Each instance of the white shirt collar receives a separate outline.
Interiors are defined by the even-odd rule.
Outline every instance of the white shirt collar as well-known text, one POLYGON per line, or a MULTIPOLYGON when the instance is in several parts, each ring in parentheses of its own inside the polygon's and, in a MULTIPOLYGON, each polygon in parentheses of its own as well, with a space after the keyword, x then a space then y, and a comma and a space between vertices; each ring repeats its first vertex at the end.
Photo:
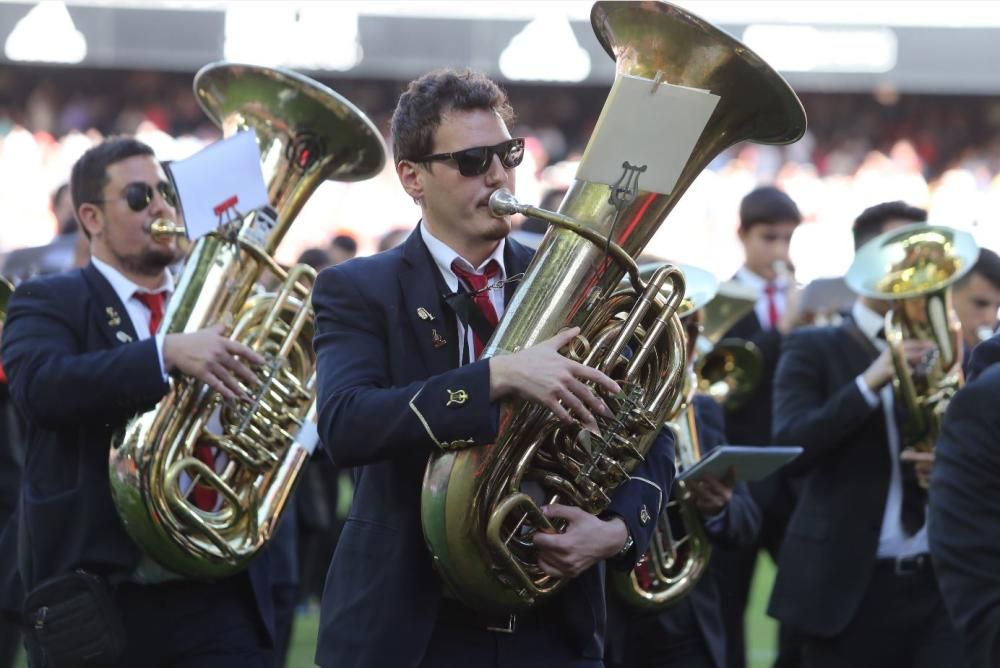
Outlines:
POLYGON ((168 296, 174 291, 173 279, 169 270, 164 271, 164 282, 158 290, 150 290, 133 282, 112 266, 92 256, 91 261, 95 267, 109 283, 123 305, 134 296, 134 292, 144 292, 151 293, 165 291, 168 296))
POLYGON ((498 282, 506 279, 506 271, 504 260, 505 239, 501 239, 492 253, 479 267, 474 267, 446 244, 432 235, 425 224, 421 221, 419 228, 423 240, 450 290, 454 292, 458 290, 459 280, 452 269, 452 264, 457 258, 461 265, 477 274, 482 274, 484 270, 491 260, 496 260, 500 268, 499 273, 496 278, 498 282))
POLYGON ((859 300, 854 303, 851 313, 853 319, 858 327, 870 341, 875 341, 879 332, 884 327, 885 317, 870 308, 859 300))
POLYGON ((766 288, 769 283, 773 284, 777 292, 782 292, 788 287, 783 279, 779 277, 773 281, 769 281, 752 271, 745 266, 741 266, 736 273, 736 278, 742 283, 752 288, 760 294, 764 294, 766 288))

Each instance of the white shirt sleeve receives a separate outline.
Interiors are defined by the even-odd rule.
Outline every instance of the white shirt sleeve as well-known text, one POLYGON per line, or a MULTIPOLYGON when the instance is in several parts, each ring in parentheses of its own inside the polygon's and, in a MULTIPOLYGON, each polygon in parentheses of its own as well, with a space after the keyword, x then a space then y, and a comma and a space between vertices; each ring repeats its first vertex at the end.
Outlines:
POLYGON ((155 335, 155 341, 160 367, 163 379, 166 383, 169 380, 169 376, 165 367, 163 348, 164 348, 166 332, 162 329, 155 335))
POLYGON ((867 385, 864 380, 863 375, 859 375, 856 379, 856 383, 861 393, 869 407, 874 408, 878 407, 881 402, 879 395, 873 392, 867 385))

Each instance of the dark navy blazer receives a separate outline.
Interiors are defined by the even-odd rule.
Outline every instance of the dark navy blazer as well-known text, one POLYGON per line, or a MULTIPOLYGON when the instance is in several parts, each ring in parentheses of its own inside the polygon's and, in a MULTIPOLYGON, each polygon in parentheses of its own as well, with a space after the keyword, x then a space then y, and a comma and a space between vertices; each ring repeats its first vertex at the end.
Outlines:
MULTIPOLYGON (((317 316, 317 338, 320 436, 337 466, 354 467, 355 497, 330 567, 323 598, 316 662, 321 666, 394 667, 418 666, 430 642, 442 594, 442 583, 433 570, 421 528, 420 497, 426 462, 436 443, 471 438, 474 445, 491 443, 496 437, 496 405, 489 400, 489 361, 483 360, 459 367, 455 320, 447 314, 437 289, 436 269, 417 229, 402 246, 377 255, 358 259, 322 271, 312 298, 317 316), (465 404, 446 406, 450 392, 463 389, 469 394, 465 404), (449 344, 434 348, 435 332, 449 344), (434 318, 422 320, 417 314, 422 307, 434 318)), ((658 439, 636 474, 657 484, 633 479, 617 490, 611 510, 622 516, 635 540, 637 556, 645 550, 653 528, 649 515, 665 501, 673 473, 672 443, 667 437, 658 439)), ((581 575, 544 608, 565 616, 573 647, 584 657, 601 659, 605 621, 604 572, 600 564, 581 575)), ((504 259, 508 277, 525 271, 532 251, 507 238, 504 259)))
POLYGON ((966 657, 971 668, 992 668, 1000 663, 1000 537, 996 530, 1000 520, 1000 491, 997 484, 1000 479, 1000 413, 997 409, 997 399, 1000 394, 1000 367, 993 365, 980 371, 977 378, 960 391, 949 404, 935 451, 935 461, 929 495, 928 538, 942 597, 961 638, 966 657))
MULTIPOLYGON (((113 433, 135 414, 151 409, 167 391, 153 337, 139 342, 126 310, 109 283, 92 264, 84 268, 27 281, 18 287, 11 299, 3 334, 2 357, 13 401, 26 422, 26 455, 19 502, 23 505, 26 562, 20 563, 21 579, 28 590, 47 579, 81 567, 115 580, 124 580, 134 571, 141 553, 125 531, 112 500, 109 478, 109 449, 113 433)), ((249 572, 263 625, 270 633, 273 618, 267 558, 253 562, 249 572)), ((16 527, 7 526, 5 540, 16 527)))

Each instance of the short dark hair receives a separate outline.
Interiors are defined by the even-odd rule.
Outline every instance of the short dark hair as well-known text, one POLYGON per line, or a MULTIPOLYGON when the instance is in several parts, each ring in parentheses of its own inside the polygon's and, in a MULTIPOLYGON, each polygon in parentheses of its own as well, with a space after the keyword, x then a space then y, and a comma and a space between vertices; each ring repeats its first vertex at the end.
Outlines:
POLYGON ((859 249, 867 242, 881 234, 886 223, 895 220, 901 220, 913 223, 923 223, 927 221, 927 211, 921 208, 910 205, 900 200, 877 204, 866 209, 855 219, 852 230, 854 241, 855 250, 859 249))
POLYGON ((959 288, 966 284, 974 274, 980 275, 988 281, 996 288, 1000 289, 1000 257, 994 251, 982 247, 977 261, 969 272, 954 284, 954 288, 959 288))
POLYGON ((740 218, 740 229, 745 230, 757 224, 768 223, 789 222, 800 223, 802 219, 800 211, 794 201, 784 192, 773 186, 759 187, 748 194, 742 199, 739 212, 740 218))
POLYGON ((358 246, 356 241, 352 236, 344 234, 339 234, 332 239, 331 246, 339 248, 344 251, 356 255, 358 246))
POLYGON ((392 147, 396 164, 403 160, 411 160, 431 154, 433 147, 434 134, 445 114, 452 110, 468 111, 483 110, 496 112, 508 126, 513 120, 513 111, 506 93, 493 81, 483 74, 469 70, 458 72, 447 68, 431 72, 411 81, 399 99, 391 121, 392 147))
POLYGON ((331 261, 329 254, 323 248, 309 248, 302 252, 297 260, 297 264, 305 264, 318 271, 330 265, 331 261))
MULTIPOLYGON (((153 149, 144 143, 128 136, 117 136, 107 138, 99 144, 87 150, 72 167, 70 182, 74 210, 75 214, 83 203, 98 203, 103 197, 103 189, 109 181, 107 170, 108 166, 134 156, 147 155, 155 157, 153 149)), ((89 238, 89 233, 81 223, 80 227, 89 238)))

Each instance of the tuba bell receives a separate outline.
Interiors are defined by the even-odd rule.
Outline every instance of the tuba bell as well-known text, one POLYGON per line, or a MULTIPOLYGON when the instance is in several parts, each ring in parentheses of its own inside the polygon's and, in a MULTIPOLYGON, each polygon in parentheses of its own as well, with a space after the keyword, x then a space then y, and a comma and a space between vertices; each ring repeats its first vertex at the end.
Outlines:
MULTIPOLYGON (((312 348, 313 320, 309 300, 316 273, 304 264, 286 270, 274 260, 275 250, 309 196, 324 180, 355 181, 374 177, 384 166, 386 150, 380 133, 366 116, 343 97, 307 77, 282 69, 218 63, 204 67, 194 78, 194 92, 203 109, 228 137, 247 128, 255 131, 271 209, 250 213, 195 241, 161 326, 168 333, 193 332, 220 322, 227 325, 227 334, 258 352, 268 361, 258 373, 260 386, 246 389, 253 401, 228 404, 211 388, 191 378, 173 378, 169 392, 153 409, 132 419, 111 445, 110 468, 112 496, 129 535, 155 564, 173 573, 194 578, 219 578, 243 569, 272 536, 304 462, 316 441, 312 424, 315 408, 315 354, 312 348), (221 502, 212 510, 200 509, 189 497, 196 484, 213 489, 221 502), (213 447, 223 465, 209 466, 195 455, 197 446, 213 447), (280 284, 274 291, 264 292, 260 284, 266 272, 280 284)), ((160 225, 151 234, 176 234, 169 225, 160 225)))
POLYGON ((978 257, 979 249, 971 234, 943 226, 916 224, 888 231, 865 244, 858 252, 845 278, 849 287, 861 296, 891 302, 891 308, 885 315, 885 338, 891 349, 895 372, 893 387, 898 405, 903 408, 902 432, 903 444, 922 452, 932 452, 948 403, 964 382, 962 367, 963 355, 961 325, 951 306, 949 287, 972 269, 978 257), (906 340, 928 341, 934 344, 931 353, 913 370, 907 362, 900 346, 906 340))
MULTIPOLYGON (((516 351, 549 338, 568 325, 582 328, 568 355, 609 375, 622 386, 621 396, 604 397, 615 417, 598 419, 601 436, 558 424, 546 408, 516 399, 501 402, 498 437, 494 444, 432 454, 425 474, 421 507, 424 534, 437 569, 450 593, 470 607, 498 611, 525 609, 552 595, 565 584, 565 579, 547 576, 537 565, 532 533, 558 531, 541 512, 539 505, 564 502, 598 515, 608 506, 612 494, 644 456, 667 417, 679 408, 686 364, 684 334, 675 312, 684 293, 683 277, 675 267, 665 266, 642 282, 635 260, 689 184, 720 151, 738 142, 787 143, 797 140, 805 131, 805 116, 800 102, 782 78, 740 42, 684 10, 664 2, 596 2, 590 20, 601 45, 617 63, 617 86, 626 76, 641 79, 654 90, 662 82, 717 94, 717 103, 691 152, 675 166, 678 178, 667 194, 644 189, 644 166, 624 165, 623 183, 613 185, 576 178, 557 213, 518 203, 510 194, 500 190, 489 199, 494 216, 523 213, 552 223, 484 352, 485 357, 516 351), (632 289, 615 291, 620 279, 627 273, 632 289)), ((668 148, 670 129, 635 128, 668 148)), ((605 127, 599 123, 588 152, 605 127)))

